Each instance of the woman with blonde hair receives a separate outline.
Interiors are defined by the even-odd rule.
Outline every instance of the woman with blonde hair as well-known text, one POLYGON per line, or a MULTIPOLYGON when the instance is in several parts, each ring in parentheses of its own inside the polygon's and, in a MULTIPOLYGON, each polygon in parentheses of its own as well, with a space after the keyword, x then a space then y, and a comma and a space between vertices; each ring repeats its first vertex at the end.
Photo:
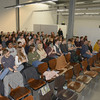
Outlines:
POLYGON ((43 44, 41 42, 39 45, 38 43, 38 48, 37 52, 40 56, 40 57, 39 61, 46 62, 47 62, 52 59, 54 58, 48 57, 47 58, 47 54, 43 48, 43 44))
POLYGON ((17 50, 17 55, 15 57, 15 65, 17 66, 17 70, 20 71, 24 68, 23 63, 27 62, 27 58, 25 54, 23 53, 23 49, 20 47, 18 47, 17 50))

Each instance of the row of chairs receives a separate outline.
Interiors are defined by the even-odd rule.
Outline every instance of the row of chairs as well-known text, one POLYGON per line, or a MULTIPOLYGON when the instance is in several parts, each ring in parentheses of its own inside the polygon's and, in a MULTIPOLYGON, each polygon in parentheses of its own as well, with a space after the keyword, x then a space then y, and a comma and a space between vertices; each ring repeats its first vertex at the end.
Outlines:
MULTIPOLYGON (((65 57, 62 57, 60 61, 61 62, 56 62, 58 61, 56 60, 60 58, 55 59, 49 61, 49 66, 47 63, 43 63, 39 65, 37 69, 40 75, 41 75, 41 79, 40 80, 32 79, 28 80, 28 83, 31 88, 31 89, 36 90, 37 90, 46 85, 46 83, 49 83, 53 81, 59 85, 60 81, 61 78, 62 80, 61 79, 62 86, 57 87, 58 86, 54 85, 54 90, 56 86, 57 88, 57 91, 59 91, 57 95, 58 97, 65 93, 66 94, 65 98, 66 97, 68 96, 70 99, 69 100, 73 97, 73 99, 71 100, 77 100, 74 98, 77 98, 77 94, 74 94, 75 92, 70 91, 73 90, 77 92, 81 92, 85 87, 85 84, 87 84, 93 79, 91 78, 95 78, 98 74, 99 71, 100 73, 100 67, 99 69, 100 64, 99 62, 100 54, 98 53, 99 54, 95 55, 87 61, 87 59, 86 59, 81 62, 83 71, 83 74, 81 75, 80 76, 81 68, 79 63, 70 63, 70 54, 65 55, 65 57), (45 80, 44 79, 43 73, 49 68, 52 70, 53 70, 57 71, 56 66, 59 65, 60 63, 61 69, 57 70, 59 71, 59 75, 61 75, 57 78, 53 79, 47 81, 45 80), (66 91, 65 91, 62 89, 64 84, 66 83, 67 80, 67 87, 72 90, 66 91), (76 81, 73 81, 73 75, 77 76, 76 77, 76 81), (65 67, 63 69, 61 63, 64 64, 65 62, 66 61, 65 67), (88 64, 89 66, 90 64, 90 70, 92 71, 87 71, 88 64), (76 96, 70 95, 72 96, 70 96, 67 95, 71 93, 70 92, 76 96), (98 64, 98 67, 93 67, 92 66, 94 63, 94 66, 97 66, 98 64), (54 81, 56 80, 58 79, 58 81, 54 81), (60 87, 62 88, 60 89, 59 89, 60 87), (64 78, 63 76, 64 74, 64 78)), ((12 89, 12 90, 10 94, 11 97, 15 100, 19 100, 23 98, 25 99, 22 100, 33 100, 33 98, 31 94, 31 91, 28 89, 24 87, 19 87, 15 89, 12 89), (25 96, 26 98, 24 98, 25 96), (27 99, 28 98, 30 99, 27 99)), ((0 100, 9 100, 8 98, 1 96, 0 95, 0 100)), ((42 100, 46 100, 44 99, 39 99, 42 100)), ((44 97, 48 97, 47 95, 44 97)), ((42 98, 45 96, 40 97, 42 98)), ((48 95, 50 95, 49 92, 48 95)), ((65 99, 66 100, 69 98, 65 99)), ((51 98, 50 100, 52 100, 51 98)))

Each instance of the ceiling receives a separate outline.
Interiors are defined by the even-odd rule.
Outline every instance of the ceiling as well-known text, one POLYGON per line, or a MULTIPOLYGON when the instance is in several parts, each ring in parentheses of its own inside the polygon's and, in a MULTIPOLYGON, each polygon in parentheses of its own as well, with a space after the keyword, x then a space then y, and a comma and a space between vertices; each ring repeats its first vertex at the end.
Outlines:
MULTIPOLYGON (((79 14, 75 14, 78 15, 100 15, 100 0, 76 0, 76 4, 75 13, 81 13, 79 14), (89 14, 90 13, 92 14, 89 14), (94 13, 96 14, 93 14, 94 13)), ((41 2, 45 4, 48 4, 50 8, 50 12, 52 10, 57 10, 57 12, 61 13, 63 15, 68 15, 69 1, 71 0, 19 0, 19 4, 25 5, 35 3, 41 3, 41 2)), ((46 11, 45 9, 44 11, 46 11)))

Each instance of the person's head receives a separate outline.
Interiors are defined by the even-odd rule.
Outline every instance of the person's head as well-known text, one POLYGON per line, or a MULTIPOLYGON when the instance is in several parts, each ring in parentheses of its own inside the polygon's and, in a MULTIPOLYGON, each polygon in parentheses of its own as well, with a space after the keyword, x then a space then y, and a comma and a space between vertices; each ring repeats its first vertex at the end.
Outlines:
POLYGON ((19 41, 18 43, 18 47, 22 47, 22 42, 19 41))
POLYGON ((79 37, 77 35, 76 39, 77 43, 79 41, 79 37))
POLYGON ((100 45, 100 40, 99 41, 98 39, 97 44, 100 45))
POLYGON ((23 33, 21 33, 20 36, 21 39, 23 39, 23 33))
POLYGON ((17 50, 17 54, 19 61, 23 61, 21 60, 26 59, 26 57, 23 52, 23 49, 20 47, 18 47, 17 50))
POLYGON ((8 41, 8 37, 5 37, 5 41, 8 41))
POLYGON ((56 39, 55 42, 56 45, 59 45, 59 39, 56 39))
POLYGON ((62 42, 62 44, 66 44, 66 39, 63 39, 62 42))
POLYGON ((12 48, 13 46, 12 42, 9 42, 8 47, 8 48, 12 48))
POLYGON ((54 42, 50 41, 48 42, 48 46, 52 48, 53 47, 53 43, 54 42))
POLYGON ((70 39, 68 39, 68 44, 71 44, 72 42, 72 40, 70 39))
POLYGON ((91 46, 91 41, 88 41, 88 46, 91 46))
POLYGON ((38 39, 36 39, 36 44, 39 44, 40 42, 40 40, 38 39))
POLYGON ((41 50, 39 51, 43 50, 43 45, 44 44, 40 43, 38 45, 38 50, 41 50))
POLYGON ((84 40, 84 44, 87 45, 88 43, 88 41, 86 40, 84 40))
POLYGON ((81 36, 80 39, 80 41, 83 41, 83 36, 81 36))
POLYGON ((86 37, 85 35, 84 40, 87 39, 87 35, 86 37))
POLYGON ((58 29, 61 31, 61 28, 58 29))
POLYGON ((5 36, 2 36, 2 41, 5 41, 5 36))
POLYGON ((8 49, 4 49, 3 52, 3 54, 7 59, 10 55, 10 53, 8 49))
POLYGON ((36 50, 34 45, 31 45, 29 49, 29 53, 30 52, 32 53, 36 50))
POLYGON ((2 50, 2 44, 0 44, 0 50, 2 50))
POLYGON ((43 43, 46 43, 46 38, 43 38, 43 43))

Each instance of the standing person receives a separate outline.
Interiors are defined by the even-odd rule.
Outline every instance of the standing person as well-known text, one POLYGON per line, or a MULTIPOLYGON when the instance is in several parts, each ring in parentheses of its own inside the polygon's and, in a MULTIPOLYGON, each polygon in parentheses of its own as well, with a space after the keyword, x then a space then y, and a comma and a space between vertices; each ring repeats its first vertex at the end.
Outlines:
POLYGON ((61 28, 59 28, 58 33, 59 36, 63 36, 63 30, 62 32, 61 28))

